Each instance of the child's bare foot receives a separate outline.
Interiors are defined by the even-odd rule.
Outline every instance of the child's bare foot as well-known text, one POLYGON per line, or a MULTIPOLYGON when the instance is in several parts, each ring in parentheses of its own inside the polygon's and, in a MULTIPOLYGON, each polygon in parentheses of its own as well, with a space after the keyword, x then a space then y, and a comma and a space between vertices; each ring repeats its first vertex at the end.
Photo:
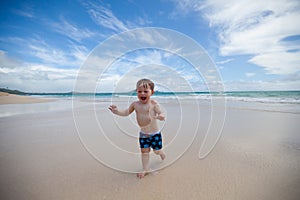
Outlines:
POLYGON ((161 153, 160 156, 163 161, 166 157, 167 156, 163 153, 161 153))
POLYGON ((144 171, 140 173, 137 173, 137 177, 141 179, 142 178, 143 178, 149 174, 149 172, 144 171))

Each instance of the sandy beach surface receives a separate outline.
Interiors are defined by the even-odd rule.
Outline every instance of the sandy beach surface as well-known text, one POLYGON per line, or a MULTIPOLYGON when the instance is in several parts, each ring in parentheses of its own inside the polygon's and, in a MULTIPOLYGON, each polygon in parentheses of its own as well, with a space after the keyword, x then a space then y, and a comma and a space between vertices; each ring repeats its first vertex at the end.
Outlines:
MULTIPOLYGON (((209 108, 204 104, 199 105, 200 115, 196 114, 194 105, 184 101, 180 103, 180 110, 177 102, 161 103, 167 113, 167 120, 163 127, 164 144, 167 157, 162 163, 155 155, 151 153, 151 166, 160 170, 147 176, 143 179, 139 180, 133 171, 141 168, 137 138, 138 130, 134 121, 134 116, 123 118, 114 117, 108 110, 109 102, 86 102, 75 108, 77 112, 72 112, 72 101, 55 101, 30 104, 31 108, 40 109, 44 105, 61 108, 63 102, 65 109, 44 110, 40 112, 7 114, 0 118, 0 172, 1 176, 0 199, 93 199, 128 199, 132 200, 149 199, 226 199, 295 200, 300 198, 300 139, 299 128, 300 114, 295 113, 267 111, 260 109, 243 109, 232 106, 227 108, 225 122, 221 136, 217 144, 210 154, 201 160, 198 156, 200 147, 207 132, 214 131, 214 127, 209 127, 211 117, 209 108)), ((11 105, 0 105, 2 113, 12 109, 11 105)))
POLYGON ((11 94, 3 92, 0 92, 0 104, 23 104, 34 103, 38 103, 50 101, 49 99, 39 98, 33 98, 29 96, 23 96, 11 94))

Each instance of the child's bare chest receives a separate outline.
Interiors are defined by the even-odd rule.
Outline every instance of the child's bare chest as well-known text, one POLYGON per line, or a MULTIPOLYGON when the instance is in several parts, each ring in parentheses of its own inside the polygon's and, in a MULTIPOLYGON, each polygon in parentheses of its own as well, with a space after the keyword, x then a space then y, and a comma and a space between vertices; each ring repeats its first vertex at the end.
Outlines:
POLYGON ((155 113, 154 106, 150 104, 148 105, 137 105, 135 109, 136 111, 137 116, 142 117, 148 117, 155 116, 155 113))

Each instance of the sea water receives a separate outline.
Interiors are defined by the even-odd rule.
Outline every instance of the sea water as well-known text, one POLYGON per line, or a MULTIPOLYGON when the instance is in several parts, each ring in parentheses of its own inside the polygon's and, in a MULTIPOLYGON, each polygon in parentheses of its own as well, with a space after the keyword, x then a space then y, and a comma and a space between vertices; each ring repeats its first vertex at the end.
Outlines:
MULTIPOLYGON (((229 108, 246 109, 266 111, 277 112, 285 112, 289 113, 300 114, 300 91, 250 91, 218 92, 162 92, 156 91, 152 98, 157 100, 162 104, 167 104, 173 102, 178 104, 183 103, 187 103, 191 101, 197 101, 200 105, 209 106, 213 100, 220 100, 225 106, 229 108)), ((55 101, 48 102, 25 104, 8 104, 0 105, 0 117, 5 117, 15 115, 30 113, 45 112, 72 109, 74 105, 83 107, 91 103, 100 105, 104 108, 107 107, 111 104, 125 103, 130 104, 130 102, 137 100, 135 92, 129 92, 127 93, 55 93, 31 94, 30 96, 38 98, 49 98, 55 101)))

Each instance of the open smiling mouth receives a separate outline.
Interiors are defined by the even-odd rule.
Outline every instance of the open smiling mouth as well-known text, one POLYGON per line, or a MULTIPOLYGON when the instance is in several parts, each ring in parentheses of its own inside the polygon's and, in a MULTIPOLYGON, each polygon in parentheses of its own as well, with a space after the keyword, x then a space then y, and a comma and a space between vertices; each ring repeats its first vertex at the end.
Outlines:
POLYGON ((141 97, 141 101, 142 99, 143 101, 147 99, 147 97, 141 97))

